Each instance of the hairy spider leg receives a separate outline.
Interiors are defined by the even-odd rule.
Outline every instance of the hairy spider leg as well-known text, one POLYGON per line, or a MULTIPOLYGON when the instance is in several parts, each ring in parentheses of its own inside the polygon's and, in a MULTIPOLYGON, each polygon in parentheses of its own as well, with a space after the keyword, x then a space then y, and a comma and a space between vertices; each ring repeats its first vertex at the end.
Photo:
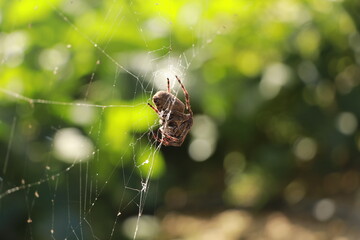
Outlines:
POLYGON ((156 136, 154 132, 152 132, 152 135, 155 140, 160 143, 165 144, 163 145, 168 146, 171 140, 172 142, 176 141, 179 141, 179 139, 174 137, 170 136, 167 134, 162 133, 160 129, 159 128, 156 132, 156 136), (158 137, 159 133, 160 132, 162 137, 160 138, 158 137))
POLYGON ((147 103, 149 107, 151 107, 160 117, 160 114, 158 110, 153 106, 149 103, 147 103))
POLYGON ((170 81, 168 77, 167 80, 167 89, 168 93, 171 93, 170 86, 170 81))
POLYGON ((190 98, 188 93, 185 87, 182 83, 180 79, 179 80, 178 76, 175 76, 179 83, 180 84, 185 96, 186 108, 189 112, 190 116, 194 115, 193 114, 193 113, 190 106, 190 98))
POLYGON ((163 136, 163 138, 169 139, 173 141, 175 141, 180 140, 178 138, 170 136, 171 135, 166 134, 161 132, 163 136))
POLYGON ((159 138, 158 136, 160 131, 160 133, 162 132, 158 129, 156 132, 156 136, 154 132, 152 132, 152 135, 155 140, 160 143, 164 144, 166 146, 168 145, 168 141, 165 140, 163 135, 162 138, 159 138))
POLYGON ((159 129, 156 130, 156 136, 154 131, 151 131, 153 137, 156 141, 160 142, 161 140, 160 138, 159 140, 158 133, 159 133, 159 129))
POLYGON ((161 142, 166 146, 170 146, 168 145, 172 144, 172 146, 175 146, 180 143, 181 142, 182 144, 183 140, 182 139, 170 136, 168 134, 164 134, 162 140, 161 138, 161 142), (175 143, 176 145, 174 145, 175 143))

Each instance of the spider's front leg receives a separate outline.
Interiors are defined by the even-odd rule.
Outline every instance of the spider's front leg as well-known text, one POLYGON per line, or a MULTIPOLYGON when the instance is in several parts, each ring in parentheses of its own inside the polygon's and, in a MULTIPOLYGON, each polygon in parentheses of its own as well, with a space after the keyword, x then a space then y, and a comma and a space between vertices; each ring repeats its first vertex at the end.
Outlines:
POLYGON ((151 107, 160 117, 160 112, 153 106, 149 103, 147 103, 149 107, 151 107))
POLYGON ((190 103, 190 98, 188 93, 185 87, 182 82, 178 76, 175 76, 179 83, 182 89, 185 96, 185 104, 186 108, 188 111, 191 117, 192 115, 193 117, 193 114, 190 103))
POLYGON ((167 89, 168 93, 171 93, 170 86, 170 81, 168 77, 167 80, 167 89))

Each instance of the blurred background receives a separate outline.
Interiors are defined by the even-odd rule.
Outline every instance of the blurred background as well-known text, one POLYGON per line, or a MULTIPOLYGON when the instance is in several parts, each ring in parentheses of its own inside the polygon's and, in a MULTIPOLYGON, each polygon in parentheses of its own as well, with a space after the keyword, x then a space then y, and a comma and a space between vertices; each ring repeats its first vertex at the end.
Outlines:
POLYGON ((0 239, 274 239, 341 240, 360 239, 360 133, 359 128, 360 106, 360 2, 356 0, 269 0, 179 1, 157 0, 146 1, 128 0, 32 0, 12 1, 0 0, 0 239), (172 90, 182 101, 185 97, 176 82, 175 74, 181 78, 189 92, 194 113, 194 127, 181 147, 160 147, 150 135, 159 127, 157 115, 147 106, 156 91, 166 89, 166 77, 170 78, 172 90))

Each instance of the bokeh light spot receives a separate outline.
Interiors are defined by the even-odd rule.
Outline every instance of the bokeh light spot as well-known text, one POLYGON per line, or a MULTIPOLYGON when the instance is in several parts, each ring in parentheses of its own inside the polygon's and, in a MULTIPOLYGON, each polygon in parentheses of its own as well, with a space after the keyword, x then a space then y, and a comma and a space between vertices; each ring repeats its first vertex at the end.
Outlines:
POLYGON ((53 48, 49 49, 47 49, 42 51, 39 57, 39 63, 44 69, 49 70, 53 70, 62 66, 68 62, 70 56, 68 50, 65 46, 59 45, 53 48))
POLYGON ((261 94, 264 98, 269 99, 273 98, 278 95, 278 94, 283 86, 289 81, 290 75, 290 68, 285 65, 281 63, 274 63, 266 68, 260 83, 259 85, 259 89, 261 94))
POLYGON ((244 155, 242 153, 235 151, 227 154, 224 159, 224 167, 225 171, 229 174, 237 173, 238 172, 242 172, 245 168, 246 164, 246 160, 244 155))
POLYGON ((158 17, 155 17, 150 19, 144 24, 144 28, 146 31, 147 35, 151 38, 157 39, 158 38, 164 37, 169 34, 169 27, 170 27, 168 23, 162 19, 158 17))
POLYGON ((308 84, 310 83, 314 83, 317 79, 319 75, 316 66, 310 61, 304 61, 300 63, 297 70, 300 78, 303 82, 308 84))
POLYGON ((292 181, 285 189, 284 193, 284 197, 287 202, 292 205, 297 203, 301 201, 304 197, 306 193, 306 190, 304 185, 302 182, 295 180, 296 181, 292 181))
POLYGON ((296 39, 296 46, 300 53, 304 58, 308 58, 312 59, 317 57, 318 53, 319 46, 321 38, 321 36, 317 30, 315 29, 310 28, 304 30, 300 32, 296 39))
MULTIPOLYGON (((75 104, 70 110, 70 117, 73 122, 82 125, 87 125, 92 123, 95 117, 96 110, 97 109, 86 106, 79 106, 75 104)), ((81 102, 78 103, 81 105, 81 102)))
POLYGON ((92 143, 89 138, 81 134, 79 130, 75 128, 64 128, 57 131, 54 137, 54 153, 56 157, 65 162, 69 163, 73 163, 77 161, 85 161, 90 159, 94 150, 94 147, 92 143))
POLYGON ((293 151, 295 156, 299 159, 304 161, 308 161, 314 158, 315 155, 317 151, 317 143, 312 138, 306 137, 302 137, 295 142, 294 149, 293 151))
POLYGON ((334 215, 336 208, 335 203, 333 200, 329 199, 322 199, 316 203, 313 210, 313 214, 316 219, 320 221, 324 221, 328 220, 334 215))
POLYGON ((242 51, 238 53, 236 61, 239 71, 243 74, 250 77, 257 75, 260 71, 263 66, 262 65, 262 61, 261 56, 259 56, 255 51, 251 51, 247 50, 249 51, 242 51))
POLYGON ((146 215, 142 215, 141 217, 135 216, 127 218, 124 222, 122 226, 122 230, 125 235, 126 235, 128 239, 133 239, 134 235, 135 229, 139 229, 137 231, 137 239, 155 239, 160 229, 160 225, 158 219, 152 216, 146 215))
POLYGON ((274 213, 267 219, 265 227, 266 234, 269 238, 270 239, 291 239, 291 224, 287 217, 281 213, 274 213))
POLYGON ((0 34, 0 58, 2 62, 2 63, 6 63, 7 66, 11 67, 15 67, 20 65, 23 61, 24 57, 24 53, 27 47, 29 42, 28 37, 26 33, 21 31, 16 31, 18 32, 14 32, 7 34, 0 34))
POLYGON ((335 93, 333 85, 329 83, 323 82, 321 83, 319 83, 316 88, 316 96, 317 104, 322 107, 326 107, 330 106, 334 103, 335 97, 335 93))
POLYGON ((190 26, 195 24, 198 20, 200 16, 202 11, 202 6, 197 3, 193 2, 195 3, 190 3, 183 6, 180 10, 178 15, 179 21, 179 23, 190 26))
POLYGON ((213 151, 213 150, 209 142, 205 140, 201 139, 197 139, 193 141, 192 141, 189 147, 189 154, 192 159, 199 162, 202 161, 204 161, 210 157, 213 151))
POLYGON ((341 112, 337 119, 337 128, 342 134, 346 135, 350 135, 354 133, 357 128, 358 124, 358 122, 354 114, 350 112, 341 112))
POLYGON ((260 172, 253 171, 248 173, 242 173, 234 175, 227 183, 227 190, 225 194, 225 200, 232 204, 236 206, 242 206, 251 207, 256 205, 260 199, 264 190, 266 180, 263 177, 260 172))
POLYGON ((191 135, 193 136, 193 140, 190 144, 188 151, 191 158, 196 161, 203 161, 207 159, 212 155, 215 150, 217 139, 218 134, 216 126, 212 119, 204 115, 194 116, 194 123, 192 128, 191 135))

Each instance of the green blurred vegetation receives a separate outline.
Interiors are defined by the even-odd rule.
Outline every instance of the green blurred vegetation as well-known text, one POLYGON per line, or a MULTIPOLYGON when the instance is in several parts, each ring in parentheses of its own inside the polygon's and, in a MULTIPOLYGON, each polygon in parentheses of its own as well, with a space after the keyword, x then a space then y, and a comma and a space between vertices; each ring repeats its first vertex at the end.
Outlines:
POLYGON ((359 156, 360 78, 360 2, 356 0, 341 0, 201 1, 91 1, 30 0, 16 1, 0 0, 0 194, 6 193, 0 200, 0 235, 10 239, 43 239, 82 236, 88 240, 94 235, 101 239, 108 238, 113 230, 114 239, 124 237, 121 226, 124 220, 144 209, 143 213, 165 215, 167 211, 208 212, 223 209, 240 207, 261 212, 267 209, 292 209, 315 204, 319 199, 330 198, 339 206, 345 205, 351 209, 359 206, 360 168, 359 156), (181 148, 162 147, 160 151, 149 133, 157 129, 157 117, 147 104, 158 89, 156 83, 158 69, 166 68, 174 76, 164 76, 173 80, 179 69, 190 96, 195 118, 194 129, 181 148), (62 129, 79 129, 70 133, 87 144, 89 151, 74 164, 56 150, 56 134, 62 129), (146 181, 150 175, 150 188, 144 192, 139 191, 146 181), (16 187, 24 188, 6 195, 7 190, 16 187), (196 153, 203 162, 196 162, 196 153))

